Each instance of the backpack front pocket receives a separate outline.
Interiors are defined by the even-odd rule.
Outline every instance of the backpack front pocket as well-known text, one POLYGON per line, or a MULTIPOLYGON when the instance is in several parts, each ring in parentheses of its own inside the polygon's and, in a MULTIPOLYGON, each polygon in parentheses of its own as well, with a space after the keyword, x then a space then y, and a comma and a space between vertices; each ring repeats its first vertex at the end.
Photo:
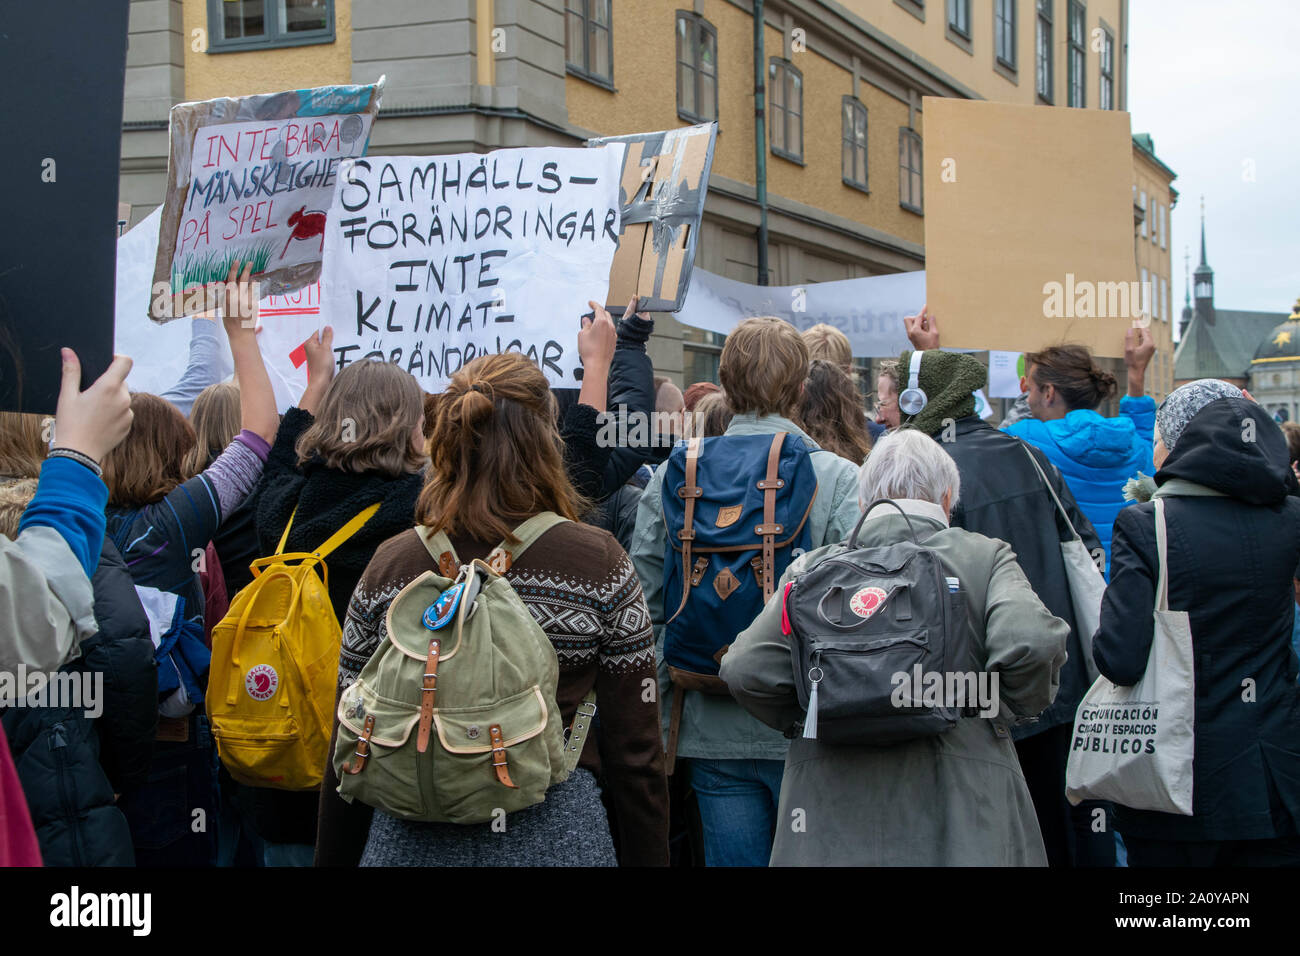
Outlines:
POLYGON ((293 790, 306 790, 320 785, 324 767, 311 765, 305 755, 306 748, 298 723, 291 714, 275 717, 249 716, 215 716, 210 719, 211 731, 221 760, 236 781, 245 785, 293 790))
POLYGON ((929 650, 928 632, 921 630, 913 633, 859 641, 813 641, 809 667, 821 669, 819 713, 822 719, 831 720, 843 717, 888 717, 917 712, 909 702, 913 667, 918 664, 925 668, 929 650), (900 700, 900 693, 894 693, 887 698, 876 696, 864 703, 862 688, 900 687, 899 673, 906 676, 906 701, 900 700))
POLYGON ((426 819, 429 814, 429 801, 421 787, 420 765, 428 755, 418 755, 412 731, 419 719, 418 708, 376 695, 358 680, 342 694, 338 707, 339 731, 334 756, 334 765, 340 782, 338 791, 342 796, 384 809, 393 815, 410 819, 426 819))
POLYGON ((443 815, 452 822, 467 823, 495 821, 504 814, 541 802, 552 780, 551 751, 545 734, 550 716, 549 707, 539 687, 535 686, 489 706, 435 710, 433 720, 440 749, 435 760, 422 762, 422 769, 431 768, 430 782, 443 815))

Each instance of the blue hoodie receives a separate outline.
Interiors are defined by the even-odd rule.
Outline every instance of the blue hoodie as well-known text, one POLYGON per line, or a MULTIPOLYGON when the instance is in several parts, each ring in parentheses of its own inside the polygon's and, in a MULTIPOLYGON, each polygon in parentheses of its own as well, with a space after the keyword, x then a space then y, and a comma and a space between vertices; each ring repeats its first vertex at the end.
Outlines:
POLYGON ((1140 471, 1153 476, 1153 438, 1156 403, 1148 396, 1134 398, 1126 395, 1120 399, 1120 417, 1107 418, 1092 410, 1081 409, 1068 412, 1064 418, 1046 422, 1033 418, 1023 419, 1002 430, 1040 448, 1060 471, 1078 505, 1094 526, 1105 550, 1107 579, 1109 571, 1112 527, 1119 510, 1126 505, 1122 491, 1124 483, 1140 471))

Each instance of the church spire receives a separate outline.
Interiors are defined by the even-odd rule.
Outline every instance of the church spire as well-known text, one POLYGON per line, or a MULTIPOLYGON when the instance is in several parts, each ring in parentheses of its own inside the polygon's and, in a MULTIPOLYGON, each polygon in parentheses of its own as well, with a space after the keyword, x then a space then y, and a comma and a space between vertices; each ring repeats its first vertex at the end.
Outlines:
POLYGON ((1206 251, 1205 224, 1205 211, 1204 196, 1202 195, 1200 199, 1201 229, 1201 253, 1200 266, 1208 267, 1206 251))

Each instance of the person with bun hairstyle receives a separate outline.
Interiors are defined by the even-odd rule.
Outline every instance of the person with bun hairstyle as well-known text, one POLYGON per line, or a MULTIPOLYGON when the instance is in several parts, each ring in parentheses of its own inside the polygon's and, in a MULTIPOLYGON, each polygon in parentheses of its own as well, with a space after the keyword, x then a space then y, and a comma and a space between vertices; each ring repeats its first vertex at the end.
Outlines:
MULTIPOLYGON (((558 705, 563 726, 570 726, 579 703, 592 688, 596 689, 600 731, 589 738, 579 766, 567 780, 549 789, 544 802, 510 814, 504 832, 490 824, 413 823, 338 797, 332 765, 322 790, 316 865, 506 866, 615 865, 615 847, 601 795, 603 785, 615 808, 620 856, 624 865, 666 865, 668 858, 667 785, 659 730, 660 710, 656 696, 643 694, 655 679, 654 640, 642 590, 627 554, 609 533, 579 521, 591 505, 576 492, 566 472, 553 395, 537 366, 517 352, 479 357, 453 375, 449 387, 435 399, 429 433, 430 468, 414 512, 417 523, 447 533, 460 562, 484 559, 530 517, 550 511, 568 520, 548 529, 503 573, 555 646, 559 657, 558 705)), ((415 529, 408 529, 379 547, 355 589, 344 626, 339 678, 340 690, 353 682, 387 634, 386 618, 393 598, 420 574, 440 569, 415 529)))
POLYGON ((1127 393, 1120 400, 1120 416, 1108 419, 1095 410, 1117 390, 1116 377, 1096 366, 1090 349, 1077 345, 1056 346, 1025 355, 1026 373, 1021 383, 1033 416, 1008 425, 1003 430, 1039 448, 1059 470, 1079 506, 1095 528, 1105 554, 1105 573, 1109 575, 1112 529, 1119 510, 1127 504, 1122 491, 1125 482, 1139 473, 1153 474, 1152 454, 1156 403, 1144 393, 1145 370, 1156 348, 1148 329, 1134 327, 1125 334, 1127 393))

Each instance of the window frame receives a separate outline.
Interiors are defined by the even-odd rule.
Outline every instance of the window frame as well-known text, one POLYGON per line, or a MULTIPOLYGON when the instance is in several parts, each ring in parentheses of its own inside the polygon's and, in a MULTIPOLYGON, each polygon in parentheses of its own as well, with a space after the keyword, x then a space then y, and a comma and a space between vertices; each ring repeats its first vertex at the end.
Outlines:
POLYGON ((923 141, 920 133, 910 127, 902 126, 899 130, 899 182, 900 186, 899 207, 919 215, 924 215, 923 162, 923 141), (919 177, 919 187, 920 195, 918 203, 912 203, 911 184, 913 172, 919 177), (916 166, 911 165, 912 151, 908 149, 907 162, 904 166, 903 145, 905 141, 915 144, 916 166), (908 198, 904 199, 903 190, 906 182, 908 198), (902 175, 905 168, 908 174, 906 178, 902 175))
POLYGON ((1148 222, 1150 218, 1147 193, 1144 189, 1140 189, 1138 206, 1143 210, 1143 215, 1139 225, 1139 234, 1141 238, 1146 239, 1149 235, 1149 229, 1148 222))
POLYGON ((804 137, 803 121, 804 85, 802 72, 789 61, 781 57, 770 57, 766 90, 768 113, 768 146, 773 155, 802 166, 806 165, 803 157, 804 137), (789 78, 792 73, 799 80, 799 105, 797 113, 788 105, 789 78), (790 115, 798 116, 799 149, 797 153, 789 149, 790 137, 790 115), (778 147, 773 138, 775 112, 778 108, 782 113, 783 145, 778 147), (774 70, 782 81, 782 105, 778 106, 772 94, 775 85, 774 70))
POLYGON ((971 6, 971 0, 946 0, 945 7, 945 22, 947 29, 969 41, 972 39, 971 17, 972 13, 971 6), (962 19, 960 15, 954 21, 954 13, 959 13, 964 10, 965 27, 963 28, 958 21, 962 19))
POLYGON ((718 34, 715 26, 701 15, 691 11, 678 9, 674 22, 674 44, 675 48, 680 24, 685 20, 690 26, 689 44, 694 57, 694 63, 687 63, 681 60, 675 49, 675 64, 677 95, 677 114, 680 119, 693 124, 715 122, 719 120, 718 34), (701 39, 704 34, 712 35, 714 56, 713 73, 713 115, 710 117, 698 112, 698 108, 701 104, 702 80, 701 57, 701 39), (681 69, 684 65, 690 68, 694 84, 694 101, 697 111, 685 109, 682 104, 681 69))
POLYGON ((1102 49, 1099 56, 1099 95, 1098 108, 1108 110, 1116 110, 1114 66, 1115 37, 1106 25, 1102 23, 1101 28, 1103 36, 1102 49))
POLYGON ((615 91, 614 78, 613 20, 612 0, 565 0, 565 60, 566 72, 611 91, 615 91), (591 59, 592 3, 606 3, 607 26, 596 25, 597 29, 605 29, 609 72, 608 77, 591 71, 591 59), (570 16, 577 16, 583 24, 583 61, 579 63, 572 61, 568 47, 569 29, 569 20, 570 16), (578 13, 569 7, 572 2, 581 3, 583 12, 578 13))
POLYGON ((847 94, 842 97, 841 117, 842 121, 842 146, 841 150, 842 168, 842 181, 845 185, 870 195, 869 176, 870 115, 868 107, 856 97, 847 94), (856 162, 858 145, 856 141, 856 120, 860 114, 863 125, 863 141, 861 145, 863 168, 861 181, 855 180, 851 174, 856 172, 856 162), (844 145, 850 146, 854 151, 854 169, 847 176, 843 167, 844 145), (850 130, 846 128, 846 122, 849 118, 845 113, 845 107, 849 107, 854 123, 854 128, 850 130))
POLYGON ((1067 0, 1067 106, 1073 108, 1087 108, 1086 85, 1087 18, 1087 6, 1080 0, 1067 0), (1081 70, 1077 85, 1075 81, 1075 68, 1076 59, 1081 70), (1079 41, 1075 43, 1074 28, 1076 21, 1079 25, 1079 41))
POLYGON ((1054 56, 1053 52, 1054 32, 1054 19, 1052 5, 1052 0, 1036 0, 1035 65, 1035 95, 1046 104, 1054 104, 1054 56), (1039 84, 1040 79, 1045 79, 1045 91, 1039 84))
POLYGON ((334 43, 336 38, 335 0, 324 0, 327 28, 291 34, 286 31, 280 21, 279 6, 281 0, 263 0, 264 35, 252 38, 244 37, 227 39, 224 35, 224 22, 223 7, 225 0, 207 0, 207 11, 208 41, 206 53, 219 53, 263 50, 334 43))
POLYGON ((1013 73, 1018 70, 1018 57, 1017 52, 1018 30, 1017 0, 994 0, 993 8, 994 18, 994 44, 995 64, 1013 73), (1003 57, 998 49, 1003 32, 1000 28, 1004 23, 1008 24, 1010 58, 1003 57), (1005 12, 1010 12, 1008 17, 1001 16, 1005 12))

